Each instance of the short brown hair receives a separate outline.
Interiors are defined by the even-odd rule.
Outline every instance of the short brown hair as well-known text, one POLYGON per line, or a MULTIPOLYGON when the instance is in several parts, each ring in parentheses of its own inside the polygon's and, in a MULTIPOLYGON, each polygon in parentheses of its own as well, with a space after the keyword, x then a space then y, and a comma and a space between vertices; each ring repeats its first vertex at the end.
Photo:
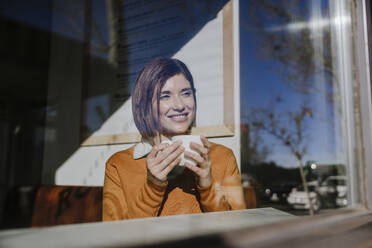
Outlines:
POLYGON ((161 131, 159 120, 159 113, 154 113, 152 102, 155 95, 156 101, 159 110, 159 102, 161 90, 168 79, 176 75, 181 74, 189 81, 193 94, 196 110, 196 100, 194 82, 191 74, 186 65, 178 59, 159 57, 147 63, 139 74, 135 83, 132 93, 132 110, 135 124, 143 138, 145 138, 154 136, 161 131))

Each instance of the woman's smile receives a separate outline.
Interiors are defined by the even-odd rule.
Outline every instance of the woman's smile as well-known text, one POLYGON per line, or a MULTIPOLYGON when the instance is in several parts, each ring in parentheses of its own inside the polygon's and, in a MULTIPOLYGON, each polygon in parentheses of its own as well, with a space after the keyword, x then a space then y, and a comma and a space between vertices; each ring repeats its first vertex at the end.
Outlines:
POLYGON ((178 122, 182 123, 180 122, 186 122, 188 119, 188 113, 181 113, 183 114, 178 114, 168 115, 168 119, 169 118, 173 121, 178 122))
POLYGON ((195 108, 194 93, 189 81, 181 74, 178 74, 168 79, 161 90, 159 102, 159 120, 162 131, 165 135, 174 135, 185 134, 190 128, 195 118, 195 108))

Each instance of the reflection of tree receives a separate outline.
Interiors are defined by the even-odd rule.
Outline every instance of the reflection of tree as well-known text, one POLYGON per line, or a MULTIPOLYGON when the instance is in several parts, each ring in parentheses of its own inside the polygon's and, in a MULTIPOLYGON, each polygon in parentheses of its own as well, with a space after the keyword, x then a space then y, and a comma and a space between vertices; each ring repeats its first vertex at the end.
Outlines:
MULTIPOLYGON (((329 104, 333 104, 338 88, 338 81, 333 66, 333 60, 331 46, 331 24, 328 18, 328 6, 322 1, 290 0, 262 0, 258 1, 249 1, 247 9, 240 9, 249 17, 248 22, 241 23, 242 28, 249 31, 254 38, 255 52, 260 59, 271 62, 269 63, 281 77, 281 81, 305 99, 316 99, 320 96, 327 100, 329 104)), ((306 135, 308 121, 313 115, 314 101, 302 100, 297 111, 288 112, 284 115, 271 108, 250 110, 249 122, 251 127, 258 128, 274 137, 289 149, 298 162, 302 181, 309 197, 306 181, 303 170, 303 158, 306 153, 307 143, 306 135)), ((312 214, 312 205, 309 213, 312 214)))
POLYGON ((246 10, 250 18, 249 23, 242 23, 243 28, 247 29, 254 35, 256 44, 256 54, 262 59, 278 62, 275 66, 282 77, 282 81, 286 83, 297 92, 307 95, 313 93, 320 93, 325 95, 329 101, 333 101, 334 87, 333 83, 338 83, 332 65, 331 40, 330 24, 326 23, 322 18, 321 7, 314 13, 310 12, 312 1, 300 0, 261 0, 259 1, 249 1, 249 9, 246 10), (314 79, 318 75, 322 75, 322 79, 326 86, 319 89, 319 81, 314 79), (317 14, 321 16, 313 16, 317 14))
MULTIPOLYGON (((313 208, 305 176, 304 169, 303 159, 307 151, 308 140, 307 127, 308 119, 312 118, 313 114, 311 109, 306 102, 296 111, 289 111, 285 113, 278 113, 274 107, 257 109, 252 110, 248 117, 247 117, 251 126, 258 130, 261 130, 275 137, 283 145, 289 149, 291 153, 296 159, 300 170, 300 174, 310 205, 309 213, 313 216, 313 208)), ((281 100, 279 97, 275 104, 280 104, 281 100)))
POLYGON ((241 160, 244 164, 242 169, 244 170, 247 165, 253 165, 261 163, 265 161, 270 151, 268 147, 264 145, 263 140, 261 136, 260 128, 256 126, 253 126, 249 123, 241 124, 241 146, 245 148, 241 155, 241 160))

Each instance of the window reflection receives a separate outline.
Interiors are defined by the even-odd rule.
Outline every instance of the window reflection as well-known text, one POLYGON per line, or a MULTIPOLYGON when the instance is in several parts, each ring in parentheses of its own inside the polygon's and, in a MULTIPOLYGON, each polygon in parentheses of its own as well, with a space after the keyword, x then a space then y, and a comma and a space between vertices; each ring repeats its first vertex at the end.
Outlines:
POLYGON ((339 40, 334 31, 342 25, 348 25, 351 21, 345 16, 339 17, 335 11, 337 5, 331 1, 241 1, 240 6, 241 109, 242 133, 242 171, 249 182, 256 190, 259 200, 259 206, 273 206, 298 215, 324 211, 335 208, 347 206, 346 185, 346 159, 344 153, 343 113, 341 98, 341 73, 338 64, 343 52, 336 49, 335 44, 339 40), (340 185, 329 188, 326 183, 336 176, 340 176, 340 185))
MULTIPOLYGON (((104 160, 112 154, 128 147, 120 146, 80 147, 81 139, 88 137, 101 128, 106 131, 104 124, 113 119, 120 126, 113 126, 122 133, 135 130, 134 122, 121 116, 132 108, 127 102, 135 77, 146 61, 157 56, 172 56, 184 47, 208 23, 219 18, 218 14, 228 1, 125 1, 124 5, 119 1, 43 1, 3 1, 0 24, 3 31, 9 34, 1 40, 1 52, 4 63, 0 96, 0 144, 3 148, 0 154, 0 221, 11 227, 30 225, 24 221, 32 215, 30 199, 34 197, 34 189, 41 184, 55 184, 59 167, 66 163, 71 168, 79 167, 80 173, 60 174, 62 178, 74 176, 84 185, 97 184, 104 176, 104 160), (22 221, 11 223, 18 213, 22 221), (152 19, 160 19, 161 23, 154 24, 152 19), (145 26, 136 26, 136 22, 143 22, 145 26), (13 209, 11 215, 6 216, 8 209, 13 209), (143 9, 138 14, 138 5, 143 9)), ((271 206, 298 215, 313 213, 323 213, 332 209, 350 206, 350 179, 352 171, 346 157, 351 149, 347 149, 346 128, 345 90, 352 94, 349 74, 353 67, 350 53, 350 15, 344 1, 297 0, 287 1, 262 0, 258 1, 241 1, 240 2, 240 56, 241 84, 240 88, 241 110, 241 165, 243 187, 255 190, 258 207, 271 206)), ((213 74, 225 61, 211 58, 213 62, 207 65, 197 64, 199 59, 192 60, 192 65, 213 74)), ((205 56, 202 52, 212 49, 210 44, 200 43, 203 47, 192 56, 205 56)), ((214 105, 209 100, 215 97, 214 91, 198 108, 204 105, 214 105)), ((247 192, 247 202, 256 207, 255 198, 247 192)), ((217 80, 223 78, 222 73, 213 75, 217 80)), ((220 56, 214 50, 207 55, 220 56)), ((211 80, 209 74, 202 81, 211 80)))

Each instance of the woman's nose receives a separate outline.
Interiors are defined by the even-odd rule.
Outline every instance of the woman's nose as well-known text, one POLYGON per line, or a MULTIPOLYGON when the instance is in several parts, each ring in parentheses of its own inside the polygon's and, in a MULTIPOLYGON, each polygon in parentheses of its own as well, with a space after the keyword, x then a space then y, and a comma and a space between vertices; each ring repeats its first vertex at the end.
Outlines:
POLYGON ((181 98, 179 97, 174 97, 173 102, 173 106, 172 106, 174 110, 179 111, 183 111, 185 109, 185 105, 181 98))

